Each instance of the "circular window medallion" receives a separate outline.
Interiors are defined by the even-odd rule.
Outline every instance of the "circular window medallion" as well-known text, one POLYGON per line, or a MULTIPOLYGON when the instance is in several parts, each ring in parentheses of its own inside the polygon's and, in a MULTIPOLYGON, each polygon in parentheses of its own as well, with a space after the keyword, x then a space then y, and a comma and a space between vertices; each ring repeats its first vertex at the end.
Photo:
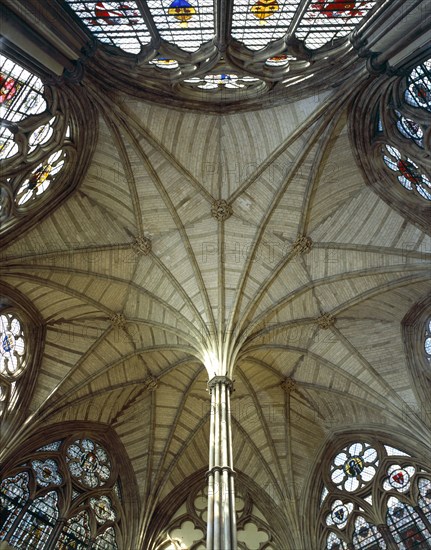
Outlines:
POLYGON ((344 464, 343 469, 347 476, 351 477, 355 477, 361 474, 364 469, 364 462, 361 456, 351 456, 344 464))

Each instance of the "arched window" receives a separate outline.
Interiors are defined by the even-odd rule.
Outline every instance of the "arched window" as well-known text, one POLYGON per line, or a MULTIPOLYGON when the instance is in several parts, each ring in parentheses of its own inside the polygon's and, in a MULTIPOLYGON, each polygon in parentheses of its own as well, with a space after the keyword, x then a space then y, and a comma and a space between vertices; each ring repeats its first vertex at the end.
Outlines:
POLYGON ((380 77, 371 82, 358 98, 352 116, 352 124, 351 131, 359 163, 363 169, 367 181, 383 199, 413 222, 421 226, 425 231, 429 232, 429 213, 431 206, 431 170, 430 139, 431 127, 429 121, 431 106, 431 59, 427 59, 415 67, 407 70, 405 76, 394 78, 380 77))
POLYGON ((319 508, 319 517, 321 548, 328 550, 352 549, 357 550, 373 550, 391 548, 398 548, 405 550, 412 548, 431 549, 431 473, 421 461, 411 456, 403 450, 381 442, 373 437, 369 437, 365 440, 352 441, 338 451, 322 474, 323 480, 319 508))
POLYGON ((426 321, 425 325, 424 336, 425 336, 424 341, 424 350, 426 359, 430 364, 431 362, 431 315, 426 321))
POLYGON ((122 527, 123 509, 118 468, 104 446, 91 437, 76 437, 72 436, 43 446, 29 454, 10 474, 6 473, 0 486, 1 523, 0 540, 5 540, 14 548, 43 549, 49 547, 57 548, 61 550, 72 549, 116 550, 122 547, 122 527))
MULTIPOLYGON (((34 382, 35 373, 43 339, 43 330, 40 317, 31 304, 20 296, 16 291, 12 290, 9 296, 9 286, 2 285, 1 291, 3 298, 0 310, 0 421, 4 422, 5 418, 9 415, 8 425, 12 420, 10 415, 24 412, 27 400, 31 397, 31 389, 34 382), (22 391, 25 386, 26 392, 22 391)), ((6 424, 2 429, 7 430, 6 424)))
POLYGON ((91 153, 94 140, 94 129, 96 125, 92 109, 88 107, 81 111, 85 95, 81 93, 77 96, 72 86, 68 88, 55 86, 52 78, 50 84, 43 82, 41 77, 32 72, 29 67, 15 61, 11 58, 0 53, 0 154, 1 170, 0 193, 0 214, 1 234, 9 233, 17 224, 22 230, 31 224, 34 214, 44 208, 52 211, 53 206, 63 197, 75 188, 81 176, 85 172, 91 153), (85 112, 88 137, 79 128, 85 123, 81 112, 85 112))

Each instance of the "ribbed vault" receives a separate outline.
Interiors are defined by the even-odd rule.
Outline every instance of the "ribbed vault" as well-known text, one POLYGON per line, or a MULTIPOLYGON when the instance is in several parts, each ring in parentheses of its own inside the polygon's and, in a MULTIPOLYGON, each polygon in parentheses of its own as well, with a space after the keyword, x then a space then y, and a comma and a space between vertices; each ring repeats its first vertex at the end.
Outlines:
POLYGON ((427 429, 415 414, 405 414, 420 408, 410 384, 401 337, 401 321, 411 306, 429 292, 429 238, 399 215, 366 186, 356 164, 348 136, 346 87, 335 95, 322 94, 259 112, 218 115, 179 111, 125 98, 95 98, 100 114, 98 139, 92 164, 80 188, 44 221, 2 250, 1 279, 24 294, 39 311, 47 327, 45 348, 31 407, 32 419, 7 443, 9 449, 46 423, 81 420, 110 424, 119 435, 131 460, 140 490, 141 542, 145 541, 156 505, 187 477, 206 466, 210 410, 206 384, 212 373, 207 355, 212 353, 236 381, 232 402, 235 467, 254 480, 285 514, 287 534, 281 534, 281 540, 294 540, 292 548, 302 547, 298 498, 311 473, 318 450, 332 431, 367 424, 383 425, 395 430, 400 424, 420 441, 427 429), (222 199, 232 206, 232 215, 222 222, 210 215, 213 202, 222 199), (151 240, 151 250, 139 248, 141 236, 151 240))

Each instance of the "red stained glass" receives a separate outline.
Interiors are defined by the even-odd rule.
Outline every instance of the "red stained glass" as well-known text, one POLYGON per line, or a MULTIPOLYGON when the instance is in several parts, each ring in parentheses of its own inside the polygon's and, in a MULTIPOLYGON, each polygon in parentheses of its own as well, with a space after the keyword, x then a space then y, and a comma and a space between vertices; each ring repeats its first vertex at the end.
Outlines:
POLYGON ((403 160, 399 159, 397 163, 397 166, 402 175, 409 181, 414 184, 420 184, 422 179, 420 174, 412 163, 407 160, 403 160))
POLYGON ((356 2, 330 1, 318 0, 312 7, 317 10, 324 15, 329 18, 346 16, 351 17, 361 16, 366 13, 357 8, 365 5, 367 2, 356 2))
POLYGON ((19 88, 19 84, 11 77, 7 77, 0 72, 0 105, 12 99, 15 95, 19 88))

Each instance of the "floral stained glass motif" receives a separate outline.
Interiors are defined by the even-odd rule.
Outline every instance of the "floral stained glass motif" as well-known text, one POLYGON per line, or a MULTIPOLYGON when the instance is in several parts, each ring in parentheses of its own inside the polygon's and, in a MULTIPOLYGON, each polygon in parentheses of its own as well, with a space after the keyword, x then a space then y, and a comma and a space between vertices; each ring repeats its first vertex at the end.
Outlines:
POLYGON ((54 527, 59 515, 58 502, 58 497, 56 491, 52 491, 42 496, 36 498, 28 508, 10 539, 11 545, 16 548, 39 550, 46 548, 47 541, 54 527))
POLYGON ((96 443, 89 439, 77 440, 68 447, 66 454, 66 461, 72 476, 80 481, 85 486, 92 488, 104 485, 110 476, 110 462, 106 451, 96 443))
POLYGON ((19 188, 16 195, 16 201, 19 206, 23 206, 31 200, 34 200, 38 198, 48 189, 54 178, 61 170, 65 162, 66 154, 61 150, 50 155, 46 161, 37 166, 19 188))
POLYGON ((314 50, 334 41, 334 40, 348 36, 373 7, 376 3, 376 1, 369 2, 365 1, 329 0, 331 1, 319 0, 312 0, 307 9, 295 33, 298 38, 304 41, 307 47, 314 50))
POLYGON ((382 536, 379 532, 376 526, 370 524, 362 517, 358 517, 355 522, 355 530, 353 536, 353 545, 356 550, 377 550, 381 549, 383 550, 387 548, 387 546, 382 536))
POLYGON ((412 70, 407 81, 407 88, 405 92, 405 101, 410 105, 414 107, 421 108, 431 111, 431 59, 429 59, 412 70))
POLYGON ((431 534, 426 527, 415 510, 409 505, 402 502, 395 497, 391 497, 388 501, 387 523, 391 533, 399 547, 403 549, 417 548, 418 549, 427 549, 431 548, 431 534))
POLYGON ((151 39, 146 23, 143 19, 135 0, 125 0, 124 2, 112 1, 108 2, 102 1, 97 2, 86 0, 81 1, 75 0, 65 0, 97 39, 106 44, 117 47, 129 53, 138 54, 143 46, 149 43, 151 39))
POLYGON ((90 537, 89 517, 86 511, 81 511, 79 514, 68 520, 60 535, 56 548, 63 550, 69 549, 80 550, 84 550, 88 548, 90 537))
POLYGON ((0 485, 0 502, 1 506, 0 515, 1 520, 0 527, 0 540, 4 539, 18 515, 20 511, 27 501, 29 497, 29 478, 27 472, 22 472, 13 477, 10 477, 3 480, 0 485))
POLYGON ((12 377, 20 373, 26 367, 26 347, 24 331, 21 323, 15 315, 10 313, 0 315, 0 336, 1 340, 0 345, 0 374, 12 377))
POLYGON ((147 4, 161 38, 177 46, 183 50, 189 52, 194 52, 198 50, 202 44, 213 39, 215 35, 214 4, 211 0, 174 0, 170 2, 160 2, 160 0, 147 0, 147 4))
POLYGON ((46 487, 50 485, 60 485, 62 482, 62 478, 58 471, 58 466, 56 462, 52 459, 48 459, 44 461, 35 460, 31 462, 32 467, 36 474, 36 479, 38 484, 42 487, 46 487))
POLYGON ((194 85, 194 86, 203 90, 212 90, 223 89, 232 90, 243 89, 255 84, 261 82, 259 79, 248 76, 240 76, 233 74, 221 73, 223 74, 209 74, 202 78, 196 77, 184 80, 184 83, 194 85))
POLYGON ((38 145, 43 145, 49 141, 53 134, 53 128, 52 126, 55 120, 54 116, 49 122, 41 126, 34 131, 29 137, 29 152, 33 152, 38 145))
POLYGON ((288 31, 294 15, 299 4, 299 0, 290 1, 286 0, 235 0, 233 8, 232 21, 232 36, 251 50, 259 50, 265 47, 269 43, 283 37, 288 31))
POLYGON ((405 156, 403 157, 399 150, 387 144, 383 150, 383 159, 387 167, 396 173, 399 182, 409 191, 416 190, 425 200, 431 200, 431 181, 422 173, 417 165, 409 158, 405 156))
POLYGON ((333 482, 339 489, 343 489, 349 491, 355 491, 365 483, 371 480, 374 476, 378 465, 377 454, 376 450, 366 443, 355 443, 344 449, 336 456, 331 466, 331 478, 333 482))
POLYGON ((431 316, 427 321, 426 325, 425 334, 425 339, 424 346, 425 356, 427 360, 431 363, 431 316))
POLYGON ((0 159, 4 159, 12 156, 19 150, 13 139, 13 134, 7 124, 13 125, 32 115, 42 113, 46 108, 46 103, 43 97, 43 92, 44 88, 40 79, 6 57, 0 54, 0 118, 7 122, 1 124, 0 131, 0 159))
POLYGON ((118 547, 116 541, 115 531, 112 527, 108 527, 103 533, 97 536, 95 541, 92 547, 92 550, 116 550, 118 547))

